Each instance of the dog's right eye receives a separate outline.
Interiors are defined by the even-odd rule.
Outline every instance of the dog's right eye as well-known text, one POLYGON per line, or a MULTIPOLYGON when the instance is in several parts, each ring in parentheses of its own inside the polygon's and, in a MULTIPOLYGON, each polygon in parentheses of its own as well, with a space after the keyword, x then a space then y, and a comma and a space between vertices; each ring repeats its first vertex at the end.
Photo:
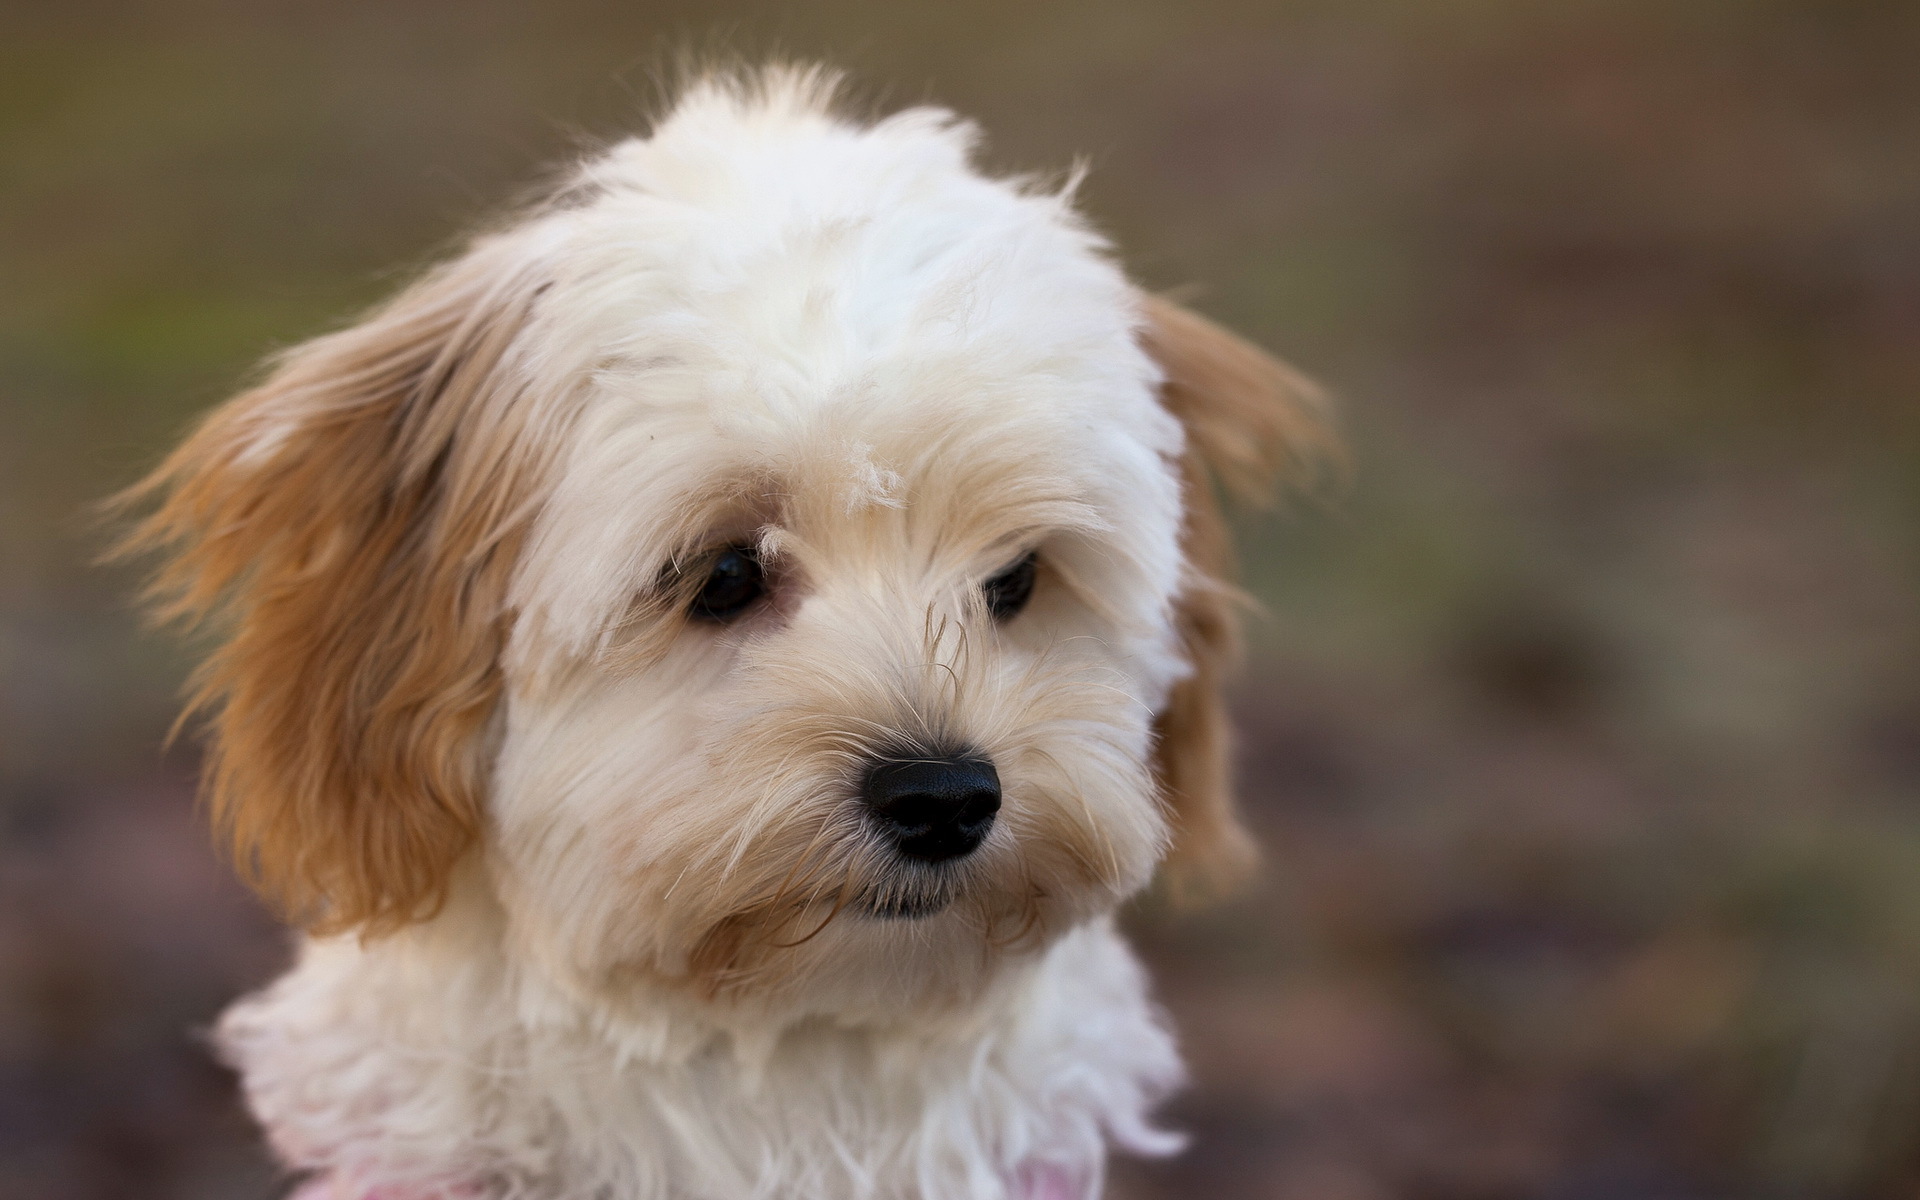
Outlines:
POLYGON ((727 622, 741 615, 766 593, 764 574, 753 548, 745 546, 728 547, 715 557, 703 586, 690 605, 689 614, 698 619, 717 622, 727 622))
POLYGON ((1036 582, 1037 552, 1030 552, 981 585, 988 612, 998 621, 1009 620, 1024 608, 1032 596, 1036 582))

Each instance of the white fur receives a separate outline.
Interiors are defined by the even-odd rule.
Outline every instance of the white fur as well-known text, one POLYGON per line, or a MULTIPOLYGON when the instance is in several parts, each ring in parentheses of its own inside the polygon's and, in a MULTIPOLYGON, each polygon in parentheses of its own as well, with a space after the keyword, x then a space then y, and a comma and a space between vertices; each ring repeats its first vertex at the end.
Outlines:
POLYGON ((1180 1078, 1172 1040, 1144 999, 1145 980, 1124 946, 1104 920, 1066 936, 1040 960, 1011 973, 975 1011, 943 1020, 845 1027, 817 1019, 771 1040, 755 1027, 729 1029, 666 1003, 639 1019, 608 1025, 504 954, 487 928, 414 930, 366 949, 338 940, 309 945, 296 972, 233 1010, 222 1023, 222 1042, 248 1069, 248 1098, 288 1163, 334 1170, 350 1196, 382 1187, 431 1196, 437 1184, 481 1185, 490 1197, 1003 1197, 1023 1167, 1060 1162, 1097 1194, 1105 1136, 1136 1152, 1163 1153, 1179 1143, 1145 1123, 1144 1111, 1180 1078))
POLYGON ((1060 1164, 1095 1195, 1107 1140, 1142 1153, 1172 1148, 1147 1115, 1180 1074, 1172 1044, 1109 914, 1146 883, 1168 837, 1148 766, 1151 717, 1185 671, 1169 616, 1181 573, 1180 428, 1156 400, 1157 369, 1137 345, 1137 296, 1062 193, 984 177, 968 163, 973 130, 940 110, 915 109, 866 126, 832 116, 818 78, 779 73, 755 84, 697 86, 648 139, 625 142, 585 168, 565 199, 478 249, 546 282, 508 360, 524 393, 573 413, 512 592, 505 703, 495 723, 489 836, 437 917, 383 938, 311 940, 291 974, 228 1013, 219 1033, 254 1109, 291 1165, 330 1172, 346 1194, 822 1200, 995 1200, 1039 1164, 1060 1164), (756 960, 762 973, 716 995, 686 982, 718 907, 791 870, 806 830, 862 870, 846 782, 854 742, 878 732, 963 739, 999 764, 1006 808, 944 913, 887 921, 817 905, 818 936, 756 960), (732 631, 680 628, 636 650, 652 620, 635 605, 686 554, 745 536, 787 575, 780 610, 732 631), (1031 610, 1001 629, 984 622, 969 587, 1034 546, 1047 571, 1031 610))

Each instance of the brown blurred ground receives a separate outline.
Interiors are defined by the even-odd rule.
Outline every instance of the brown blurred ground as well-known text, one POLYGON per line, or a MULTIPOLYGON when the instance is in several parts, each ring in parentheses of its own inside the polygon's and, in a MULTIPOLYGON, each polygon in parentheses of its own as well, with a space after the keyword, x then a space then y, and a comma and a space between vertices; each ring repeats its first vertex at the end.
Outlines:
POLYGON ((52 2, 0 2, 0 1198, 262 1198, 277 1185, 195 1030, 281 959, 281 940, 204 849, 190 809, 192 757, 158 750, 187 655, 129 619, 127 573, 95 570, 83 505, 127 481, 262 353, 339 321, 581 141, 632 127, 656 67, 690 44, 830 56, 898 103, 933 96, 982 119, 1001 165, 1045 169, 1090 156, 1089 204, 1151 285, 1205 284, 1198 303, 1286 353, 1341 394, 1358 468, 1349 494, 1254 534, 1251 582, 1270 608, 1242 694, 1247 798, 1271 859, 1255 895, 1197 919, 1145 911, 1137 921, 1198 1072, 1175 1114, 1196 1143, 1176 1162, 1124 1168, 1115 1192, 1130 1199, 1903 1197, 1920 1185, 1920 4, 1858 0, 1161 2, 894 3, 52 2))

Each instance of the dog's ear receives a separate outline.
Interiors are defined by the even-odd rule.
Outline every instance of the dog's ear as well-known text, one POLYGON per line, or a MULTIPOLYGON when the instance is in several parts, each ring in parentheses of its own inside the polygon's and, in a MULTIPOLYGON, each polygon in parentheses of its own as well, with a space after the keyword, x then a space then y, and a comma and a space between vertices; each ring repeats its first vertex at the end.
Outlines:
POLYGON ((1253 842, 1236 815, 1223 684, 1239 653, 1239 607, 1231 536, 1215 486, 1222 485, 1246 504, 1268 503, 1278 477, 1290 471, 1303 477, 1336 451, 1319 392, 1299 374, 1246 341, 1162 297, 1145 296, 1141 342, 1165 374, 1161 400, 1186 430, 1183 462, 1185 574, 1174 617, 1192 675, 1176 684, 1156 722, 1156 770, 1174 826, 1174 841, 1164 869, 1175 895, 1219 893, 1240 880, 1256 860, 1253 842))
POLYGON ((451 869, 481 832, 485 726, 497 698, 507 579, 545 471, 540 448, 556 443, 553 403, 526 392, 512 346, 540 291, 539 272, 528 255, 497 239, 429 275, 362 323, 282 354, 265 382, 214 411, 179 449, 120 502, 158 502, 120 548, 165 555, 150 594, 162 618, 213 619, 222 641, 196 678, 189 710, 209 717, 205 794, 213 821, 243 876, 288 918, 320 931, 386 931, 433 912, 444 899, 451 869))

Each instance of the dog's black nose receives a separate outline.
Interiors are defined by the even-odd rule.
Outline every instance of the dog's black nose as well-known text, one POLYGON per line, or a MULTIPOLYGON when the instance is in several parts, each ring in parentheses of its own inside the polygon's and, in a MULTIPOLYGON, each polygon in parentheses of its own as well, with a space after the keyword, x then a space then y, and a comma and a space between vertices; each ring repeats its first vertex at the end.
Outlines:
POLYGON ((976 757, 891 758, 874 765, 863 782, 863 796, 878 827, 890 837, 903 855, 926 862, 940 862, 962 857, 976 850, 989 833, 1001 803, 1000 781, 992 762, 976 757))

